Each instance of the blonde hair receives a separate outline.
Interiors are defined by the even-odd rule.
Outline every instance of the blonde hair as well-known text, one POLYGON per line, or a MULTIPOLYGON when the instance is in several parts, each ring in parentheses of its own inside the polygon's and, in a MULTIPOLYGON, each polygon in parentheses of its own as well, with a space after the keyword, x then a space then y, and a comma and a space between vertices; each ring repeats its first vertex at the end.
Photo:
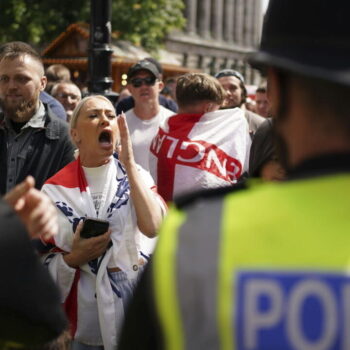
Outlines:
POLYGON ((91 95, 82 99, 78 104, 74 110, 70 121, 70 128, 72 129, 76 127, 77 121, 80 114, 82 108, 85 104, 88 101, 95 98, 103 100, 109 103, 113 108, 114 110, 114 107, 110 100, 104 96, 102 95, 91 95))

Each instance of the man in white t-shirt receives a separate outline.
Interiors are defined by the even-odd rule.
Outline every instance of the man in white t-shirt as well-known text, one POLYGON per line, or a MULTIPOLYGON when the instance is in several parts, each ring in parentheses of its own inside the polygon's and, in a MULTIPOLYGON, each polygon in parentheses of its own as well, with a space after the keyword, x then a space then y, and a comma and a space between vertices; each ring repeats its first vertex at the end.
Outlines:
POLYGON ((164 85, 161 79, 160 73, 156 66, 151 62, 147 60, 141 60, 130 68, 128 74, 128 88, 134 99, 135 103, 135 107, 125 113, 133 147, 135 161, 145 169, 149 171, 149 161, 150 145, 153 138, 157 133, 160 123, 166 118, 175 113, 167 109, 159 104, 159 94, 164 85))

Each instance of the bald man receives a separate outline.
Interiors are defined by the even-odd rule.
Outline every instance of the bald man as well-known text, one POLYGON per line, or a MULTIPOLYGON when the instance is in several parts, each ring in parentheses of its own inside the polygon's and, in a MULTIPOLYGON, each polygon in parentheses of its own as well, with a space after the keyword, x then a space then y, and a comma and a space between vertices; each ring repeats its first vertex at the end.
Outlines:
POLYGON ((67 121, 69 122, 75 108, 81 99, 82 97, 80 89, 77 85, 70 81, 64 81, 58 83, 54 85, 51 92, 52 96, 58 100, 63 106, 66 112, 67 116, 67 121))

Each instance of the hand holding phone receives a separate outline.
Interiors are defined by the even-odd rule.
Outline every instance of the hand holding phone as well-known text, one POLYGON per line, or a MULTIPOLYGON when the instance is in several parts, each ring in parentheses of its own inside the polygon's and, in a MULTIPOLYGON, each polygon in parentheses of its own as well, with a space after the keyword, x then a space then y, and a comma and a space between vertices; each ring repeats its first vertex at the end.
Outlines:
POLYGON ((87 217, 84 221, 82 231, 81 229, 80 236, 83 238, 87 238, 96 237, 101 235, 108 231, 109 227, 109 222, 105 220, 95 219, 97 218, 91 218, 87 217))

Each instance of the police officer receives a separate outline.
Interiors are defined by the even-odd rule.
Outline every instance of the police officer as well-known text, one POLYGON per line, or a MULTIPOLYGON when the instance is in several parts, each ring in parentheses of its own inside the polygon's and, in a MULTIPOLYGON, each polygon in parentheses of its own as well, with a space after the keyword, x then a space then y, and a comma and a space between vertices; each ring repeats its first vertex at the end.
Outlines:
POLYGON ((350 31, 349 20, 350 2, 337 0, 271 0, 265 19, 260 50, 252 57, 252 63, 265 71, 268 77, 269 95, 276 120, 276 127, 290 172, 288 180, 283 183, 257 185, 240 191, 234 189, 197 196, 171 212, 162 229, 154 259, 142 279, 127 317, 121 344, 122 349, 129 347, 137 350, 143 341, 143 348, 188 349, 297 349, 303 350, 350 349, 350 280, 349 276, 350 238, 350 115, 349 107, 350 91, 350 31))

